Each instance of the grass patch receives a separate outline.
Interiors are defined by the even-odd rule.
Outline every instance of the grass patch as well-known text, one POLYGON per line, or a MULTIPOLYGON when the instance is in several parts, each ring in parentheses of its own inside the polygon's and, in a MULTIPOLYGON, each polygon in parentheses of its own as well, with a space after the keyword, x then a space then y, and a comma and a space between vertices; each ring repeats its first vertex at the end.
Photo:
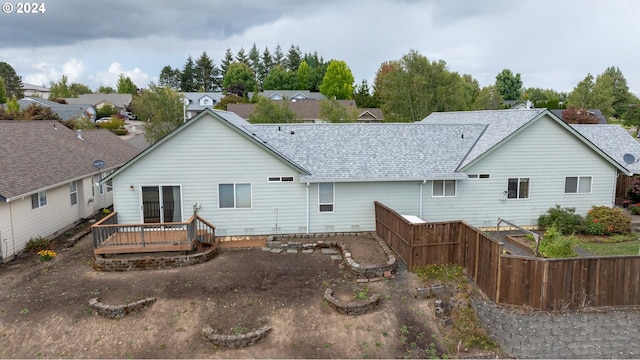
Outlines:
POLYGON ((636 240, 632 241, 622 242, 611 242, 589 243, 582 243, 578 245, 580 247, 592 254, 596 256, 636 255, 640 255, 640 242, 636 240))

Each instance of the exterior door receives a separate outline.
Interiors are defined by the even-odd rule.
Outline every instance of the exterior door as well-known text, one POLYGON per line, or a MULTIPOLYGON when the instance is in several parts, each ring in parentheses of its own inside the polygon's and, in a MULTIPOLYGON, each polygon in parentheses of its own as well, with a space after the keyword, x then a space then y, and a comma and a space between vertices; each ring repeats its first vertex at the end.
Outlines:
POLYGON ((180 185, 161 185, 159 186, 141 186, 142 200, 142 215, 143 223, 182 222, 181 189, 180 185))

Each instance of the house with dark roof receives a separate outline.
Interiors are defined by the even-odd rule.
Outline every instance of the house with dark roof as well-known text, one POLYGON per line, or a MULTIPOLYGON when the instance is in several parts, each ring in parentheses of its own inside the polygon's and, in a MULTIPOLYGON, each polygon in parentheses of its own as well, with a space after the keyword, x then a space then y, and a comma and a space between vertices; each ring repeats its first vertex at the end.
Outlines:
MULTIPOLYGON (((297 122, 312 123, 324 122, 320 117, 321 107, 321 100, 308 99, 306 100, 297 100, 272 100, 274 103, 286 106, 295 114, 297 122)), ((357 121, 363 123, 382 122, 384 118, 382 110, 378 108, 357 108, 356 104, 354 100, 335 100, 341 105, 347 109, 347 111, 355 112, 357 121)), ((235 113, 245 120, 249 119, 255 108, 256 104, 237 103, 227 105, 227 110, 235 113)))
POLYGON ((494 227, 499 217, 526 227, 536 226, 538 217, 553 206, 575 207, 577 213, 584 214, 594 205, 613 206, 617 175, 639 172, 637 165, 623 162, 624 153, 640 155, 640 145, 621 128, 607 125, 570 126, 546 109, 505 110, 434 113, 418 123, 341 124, 250 124, 235 113, 207 109, 142 152, 107 178, 113 185, 117 200, 115 207, 119 224, 156 223, 186 221, 194 212, 216 226, 216 235, 234 237, 276 234, 375 231, 374 201, 378 201, 405 215, 428 221, 464 220, 477 227, 494 227), (172 209, 162 214, 146 209, 172 209))
POLYGON ((112 106, 120 112, 127 111, 130 107, 133 96, 130 94, 117 94, 113 93, 109 94, 99 93, 94 93, 90 94, 82 94, 75 98, 63 98, 69 104, 89 104, 93 106, 97 109, 99 109, 103 106, 108 105, 112 106))
POLYGON ((89 104, 63 104, 38 97, 25 97, 25 98, 18 100, 21 110, 23 110, 32 104, 35 104, 39 106, 50 108, 52 112, 56 114, 64 121, 80 119, 88 119, 95 123, 96 117, 96 108, 89 104))
POLYGON ((2 137, 0 144, 0 190, 0 258, 4 262, 24 250, 29 239, 54 237, 83 219, 91 216, 101 209, 113 205, 113 193, 110 184, 96 185, 100 180, 139 153, 138 149, 104 129, 72 131, 57 121, 0 121, 0 133, 2 137))
POLYGON ((221 92, 184 92, 180 94, 182 94, 185 106, 185 113, 187 120, 193 117, 202 111, 207 108, 212 109, 225 95, 221 92))

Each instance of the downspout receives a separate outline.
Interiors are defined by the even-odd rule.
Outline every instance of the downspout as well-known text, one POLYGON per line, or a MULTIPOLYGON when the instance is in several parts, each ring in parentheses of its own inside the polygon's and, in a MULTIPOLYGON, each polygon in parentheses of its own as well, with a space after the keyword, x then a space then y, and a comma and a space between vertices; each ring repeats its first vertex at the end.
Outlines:
POLYGON ((423 181, 419 186, 419 194, 420 198, 419 205, 419 217, 424 220, 423 215, 423 185, 427 183, 425 182, 428 180, 423 180, 423 181))
POLYGON ((310 227, 309 229, 310 223, 310 216, 309 191, 309 187, 310 185, 308 181, 306 184, 306 208, 307 206, 306 213, 306 234, 309 234, 310 232, 310 227))
POLYGON ((309 182, 307 182, 307 234, 309 234, 309 227, 310 223, 309 214, 310 209, 309 206, 309 182))
MULTIPOLYGON (((10 215, 11 229, 11 233, 13 246, 14 254, 12 255, 16 256, 17 255, 15 241, 15 228, 13 214, 13 210, 12 212, 13 206, 13 202, 10 202, 10 215)), ((5 251, 7 250, 6 248, 5 251)))

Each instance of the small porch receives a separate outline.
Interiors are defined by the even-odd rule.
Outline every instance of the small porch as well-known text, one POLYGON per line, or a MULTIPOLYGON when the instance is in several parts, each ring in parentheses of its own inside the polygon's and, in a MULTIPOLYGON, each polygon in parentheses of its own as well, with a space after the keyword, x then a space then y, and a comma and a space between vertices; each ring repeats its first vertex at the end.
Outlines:
POLYGON ((154 252, 184 252, 193 251, 198 243, 217 244, 215 233, 215 226, 195 214, 186 222, 130 224, 118 224, 117 212, 113 212, 92 226, 92 230, 95 255, 154 252))

